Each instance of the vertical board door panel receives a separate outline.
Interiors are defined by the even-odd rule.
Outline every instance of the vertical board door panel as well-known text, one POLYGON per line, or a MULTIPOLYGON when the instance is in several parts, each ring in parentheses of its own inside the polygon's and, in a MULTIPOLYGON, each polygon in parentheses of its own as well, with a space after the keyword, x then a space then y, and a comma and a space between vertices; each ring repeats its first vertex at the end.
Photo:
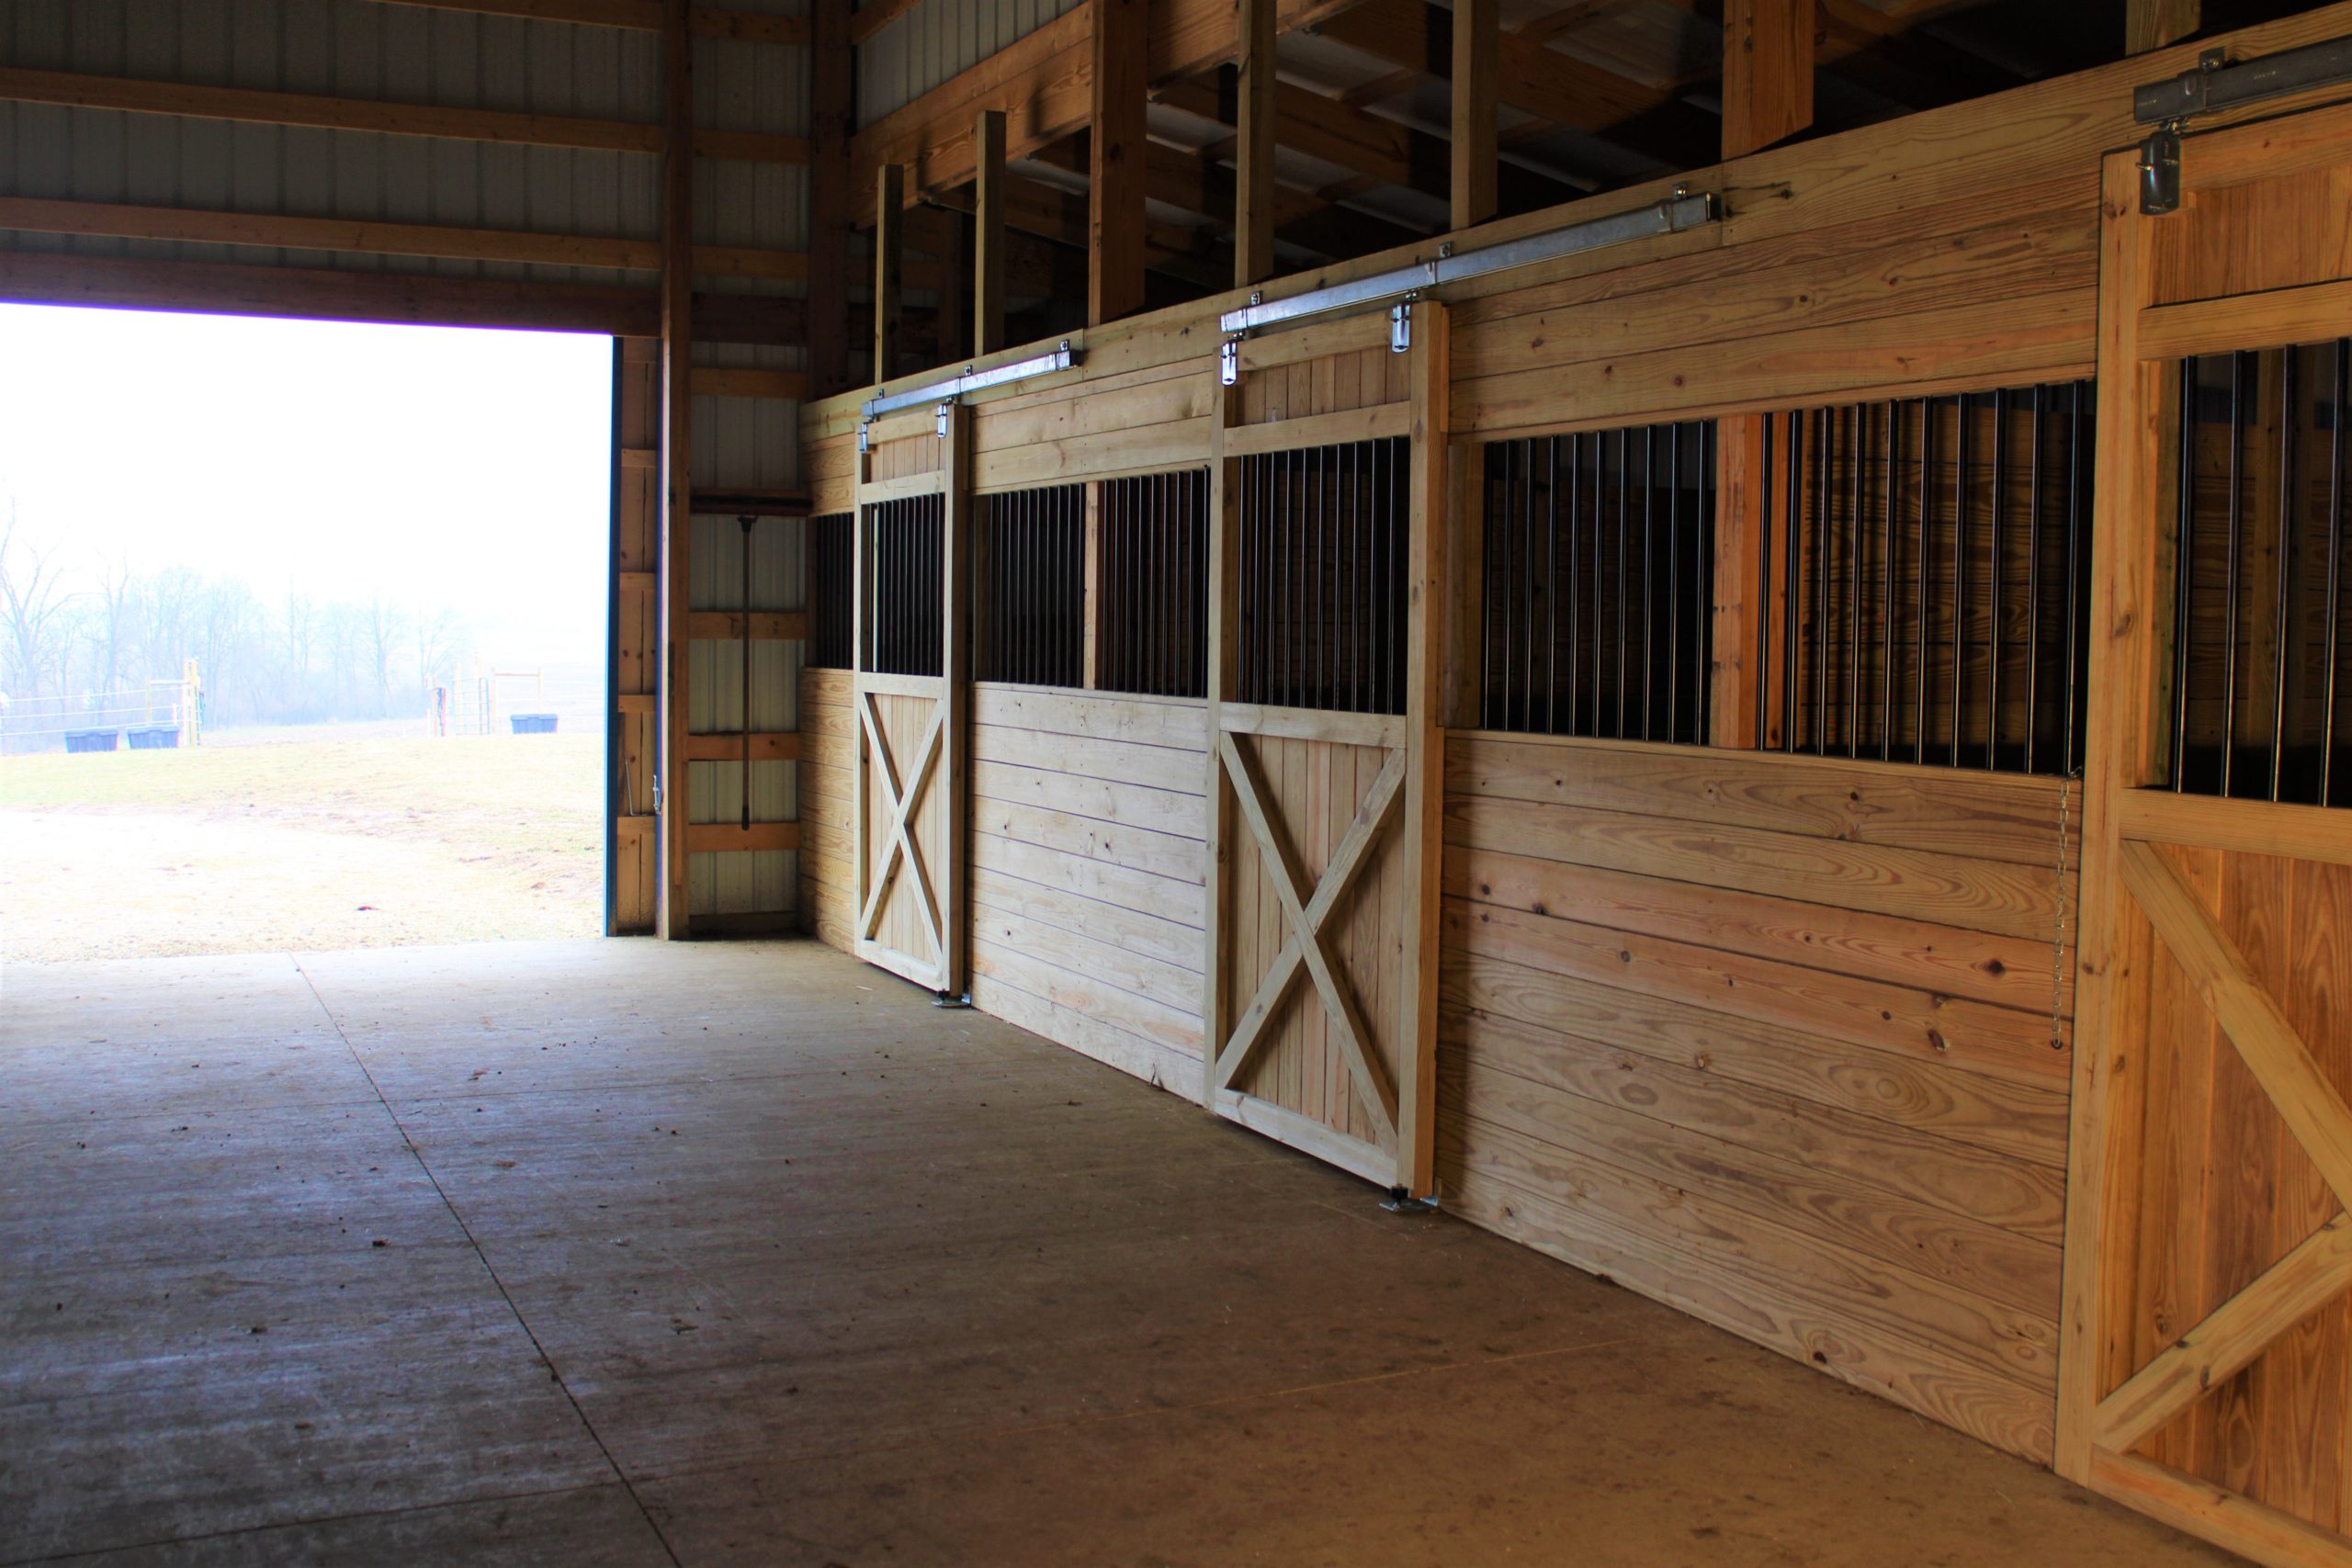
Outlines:
POLYGON ((943 425, 874 442, 861 457, 855 536, 854 655, 850 716, 854 750, 851 936, 857 956, 947 997, 964 992, 968 930, 964 906, 969 682, 967 667, 968 415, 956 408, 943 425))
POLYGON ((2133 153, 2115 153, 2105 167, 2098 499, 2081 973, 2058 1468, 2099 1490, 2265 1562, 2352 1564, 2352 809, 2322 781, 2316 807, 2281 793, 2333 758, 2344 620, 2339 582, 2352 542, 2339 361, 2352 335, 2352 108, 2339 107, 2186 138, 2179 210, 2143 215, 2133 153), (2279 351, 2300 344, 2301 368, 2280 369, 2279 351))
POLYGON ((1388 1188, 1419 1196, 1431 1190, 1433 1154, 1435 859, 1438 772, 1430 615, 1445 493, 1445 315, 1439 306, 1414 306, 1408 354, 1358 344, 1293 357, 1279 338, 1246 355, 1237 385, 1218 388, 1211 437, 1207 938, 1203 1099, 1215 1111, 1388 1188))
POLYGON ((659 543, 660 345, 657 339, 616 339, 615 355, 611 623, 608 631, 607 798, 609 802, 606 934, 648 934, 655 929, 658 880, 657 797, 661 563, 659 543))

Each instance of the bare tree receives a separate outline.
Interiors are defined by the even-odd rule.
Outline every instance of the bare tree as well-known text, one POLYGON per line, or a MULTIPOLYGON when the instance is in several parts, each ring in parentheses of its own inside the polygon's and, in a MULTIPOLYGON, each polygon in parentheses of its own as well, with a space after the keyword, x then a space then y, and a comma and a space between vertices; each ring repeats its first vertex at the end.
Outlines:
POLYGON ((0 526, 0 615, 5 615, 14 685, 28 698, 39 697, 43 672, 56 669, 62 696, 63 613, 74 596, 64 592, 62 574, 49 555, 17 541, 17 505, 11 496, 6 525, 0 526))
POLYGON ((370 656, 377 694, 376 714, 378 717, 387 716, 390 709, 390 668, 394 647, 400 640, 407 620, 403 612, 379 592, 371 595, 363 611, 363 628, 367 650, 370 656))

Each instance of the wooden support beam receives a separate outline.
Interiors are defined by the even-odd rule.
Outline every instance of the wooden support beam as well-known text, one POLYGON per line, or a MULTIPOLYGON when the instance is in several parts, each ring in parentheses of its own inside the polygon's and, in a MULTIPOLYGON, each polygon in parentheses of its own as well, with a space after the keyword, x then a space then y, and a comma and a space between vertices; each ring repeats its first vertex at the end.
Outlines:
POLYGON ((696 733, 688 738, 688 761, 718 762, 757 761, 798 761, 803 753, 803 737, 797 732, 754 732, 748 735, 739 733, 696 733))
POLYGON ((693 824, 686 829, 684 846, 689 853, 743 852, 789 852, 800 848, 800 825, 797 822, 755 823, 746 827, 733 823, 693 824))
POLYGON ((659 332, 659 296, 651 288, 565 284, 522 279, 447 277, 436 275, 0 251, 0 299, 25 303, 318 320, 599 333, 623 337, 653 337, 659 332))
POLYGON ((1717 515, 1715 537, 1709 704, 1710 741, 1716 746, 1743 749, 1761 746, 1756 665, 1760 627, 1767 613, 1762 542, 1767 503, 1764 417, 1751 414, 1724 417, 1717 423, 1717 515))
POLYGON ((2125 53, 2137 54, 2162 48, 2196 34, 2201 28, 2201 0, 2127 0, 2125 53))
MULTIPOLYGON (((662 127, 657 122, 639 122, 277 92, 0 66, 0 99, 107 110, 397 135, 654 154, 662 150, 662 127)), ((695 133, 697 156, 804 165, 811 159, 808 141, 796 137, 705 129, 695 133)))
POLYGON ((876 223, 874 232, 874 343, 872 380, 878 384, 891 378, 897 371, 904 257, 903 234, 902 168, 893 164, 881 170, 876 189, 876 223))
POLYGON ((1274 273, 1275 183, 1278 99, 1275 0, 1238 0, 1239 28, 1237 107, 1238 135, 1232 225, 1235 258, 1234 286, 1246 287, 1269 279, 1274 273))
POLYGON ((1453 0, 1452 22, 1450 228, 1459 231, 1494 218, 1498 209, 1498 128, 1496 95, 1499 39, 1498 0, 1453 0))
POLYGON ((974 134, 976 169, 974 224, 973 328, 975 355, 987 355, 1005 345, 1006 232, 1005 228, 1005 115, 1001 109, 983 109, 976 117, 974 134))
POLYGON ((1726 0, 1724 9, 1723 154, 1729 159, 1778 143, 1808 128, 1814 119, 1815 0, 1726 0))
POLYGON ((1087 321, 1095 326, 1135 313, 1145 306, 1148 48, 1148 0, 1086 0, 1093 17, 1091 33, 1092 111, 1090 119, 1089 298, 1087 321))
POLYGON ((917 0, 871 0, 853 14, 847 40, 854 45, 862 45, 911 9, 917 0))
POLYGON ((852 128, 853 58, 849 40, 850 0, 813 0, 811 13, 810 139, 813 150, 809 198, 809 319, 807 344, 812 390, 820 399, 848 389, 852 384, 849 355, 850 237, 854 228, 854 178, 847 162, 852 128))
POLYGON ((685 663, 689 654, 687 629, 691 547, 692 233, 692 155, 693 57, 687 0, 668 0, 662 40, 662 99, 665 133, 662 194, 662 460, 661 568, 665 577, 662 604, 660 763, 662 827, 656 932, 666 941, 684 938, 690 926, 687 881, 685 663))
MULTIPOLYGON (((663 242, 604 237, 0 196, 0 230, 271 248, 432 257, 655 272, 665 269, 663 242)), ((692 271, 707 275, 797 280, 808 275, 806 254, 744 247, 696 246, 691 250, 692 271)))

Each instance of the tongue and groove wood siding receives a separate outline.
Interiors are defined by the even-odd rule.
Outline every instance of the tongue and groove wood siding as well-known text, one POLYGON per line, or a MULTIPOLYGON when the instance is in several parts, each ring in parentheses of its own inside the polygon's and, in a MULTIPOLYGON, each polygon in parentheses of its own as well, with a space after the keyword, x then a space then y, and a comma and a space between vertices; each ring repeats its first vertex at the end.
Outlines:
POLYGON ((979 1008, 1181 1094, 1197 1094, 1202 1048, 1205 735, 1204 705, 1195 701, 1112 696, 1097 693, 983 684, 976 687, 972 750, 971 998, 979 1008))
POLYGON ((1440 1040, 1440 1167, 1444 1201, 1453 1211, 2039 1461, 2052 1452, 2072 998, 2073 840, 2062 850, 2061 792, 2078 818, 2080 787, 2052 781, 1766 755, 1458 732, 1448 750, 1440 1040))

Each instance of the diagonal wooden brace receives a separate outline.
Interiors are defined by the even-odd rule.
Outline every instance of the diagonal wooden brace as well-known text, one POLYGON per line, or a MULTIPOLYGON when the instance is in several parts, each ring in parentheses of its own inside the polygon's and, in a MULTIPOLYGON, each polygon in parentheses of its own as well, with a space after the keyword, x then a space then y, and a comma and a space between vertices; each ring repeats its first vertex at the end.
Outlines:
POLYGON ((859 940, 871 940, 897 867, 903 861, 914 879, 926 935, 936 961, 945 962, 944 925, 926 866, 913 841, 910 826, 934 770, 944 736, 944 705, 937 706, 918 745, 909 782, 902 787, 872 705, 872 694, 865 694, 858 705, 858 714, 890 817, 883 859, 867 890, 856 928, 859 940))
POLYGON ((1306 874, 1264 806, 1265 789, 1254 759, 1228 733, 1218 736, 1219 755, 1286 918, 1290 932, 1236 1023, 1234 1032, 1217 1055, 1216 1080, 1218 1089, 1230 1088, 1265 1038, 1268 1024, 1301 968, 1309 975, 1330 1020, 1356 1089, 1379 1120, 1385 1138, 1396 1134, 1397 1105, 1395 1085, 1367 1046, 1371 1034, 1351 991, 1337 971, 1324 943, 1323 928, 1364 864, 1399 800, 1407 764, 1404 752, 1392 750, 1310 897, 1301 898, 1306 874))

